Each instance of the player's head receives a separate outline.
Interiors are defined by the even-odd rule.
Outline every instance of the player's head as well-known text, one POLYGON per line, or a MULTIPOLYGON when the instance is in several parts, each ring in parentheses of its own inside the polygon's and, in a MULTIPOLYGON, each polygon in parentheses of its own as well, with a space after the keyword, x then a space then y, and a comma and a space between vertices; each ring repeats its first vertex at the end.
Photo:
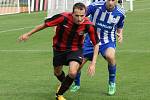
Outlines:
POLYGON ((86 6, 82 3, 76 3, 75 5, 74 3, 73 9, 73 13, 72 14, 74 22, 74 23, 79 24, 83 22, 84 20, 84 18, 86 14, 86 6))
POLYGON ((107 10, 112 11, 116 5, 117 4, 117 0, 106 0, 106 6, 107 10))

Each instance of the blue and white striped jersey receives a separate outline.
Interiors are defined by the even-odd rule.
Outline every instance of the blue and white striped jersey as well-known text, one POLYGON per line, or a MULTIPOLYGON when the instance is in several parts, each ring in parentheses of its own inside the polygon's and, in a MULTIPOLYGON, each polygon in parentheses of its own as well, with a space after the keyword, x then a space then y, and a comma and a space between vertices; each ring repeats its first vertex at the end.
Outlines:
MULTIPOLYGON (((106 2, 98 1, 99 2, 94 2, 89 5, 87 11, 87 16, 91 15, 90 16, 91 20, 95 25, 97 29, 97 32, 100 33, 100 45, 105 44, 111 42, 116 42, 116 30, 119 28, 123 28, 124 24, 125 13, 123 9, 116 5, 113 11, 109 12, 106 8, 106 2)), ((88 37, 87 39, 89 39, 88 37)))

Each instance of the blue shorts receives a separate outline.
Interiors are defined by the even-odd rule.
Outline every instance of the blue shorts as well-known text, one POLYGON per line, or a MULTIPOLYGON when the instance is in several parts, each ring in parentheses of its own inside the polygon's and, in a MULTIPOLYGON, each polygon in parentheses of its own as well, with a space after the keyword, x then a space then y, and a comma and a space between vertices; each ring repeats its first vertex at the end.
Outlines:
MULTIPOLYGON (((87 60, 92 60, 93 56, 93 47, 92 43, 86 43, 85 41, 83 48, 83 52, 84 58, 89 59, 87 60)), ((101 52, 101 54, 105 59, 105 53, 106 49, 111 47, 115 49, 116 49, 116 44, 117 43, 111 42, 106 44, 100 45, 99 52, 100 54, 101 52)))

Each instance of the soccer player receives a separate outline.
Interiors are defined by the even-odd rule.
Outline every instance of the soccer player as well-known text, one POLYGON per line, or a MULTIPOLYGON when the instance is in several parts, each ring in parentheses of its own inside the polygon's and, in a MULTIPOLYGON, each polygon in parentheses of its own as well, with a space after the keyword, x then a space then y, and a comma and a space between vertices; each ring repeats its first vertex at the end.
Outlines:
POLYGON ((86 6, 82 3, 75 3, 73 7, 73 11, 72 13, 66 12, 55 15, 53 17, 46 19, 44 23, 31 30, 31 31, 20 36, 19 39, 21 41, 26 41, 32 34, 48 27, 51 27, 56 26, 56 33, 54 37, 53 38, 53 51, 54 55, 53 58, 54 74, 61 83, 61 85, 59 89, 56 94, 56 100, 66 100, 63 96, 64 93, 68 90, 70 86, 73 82, 75 78, 79 67, 82 62, 83 58, 83 54, 82 52, 84 36, 85 33, 88 33, 91 41, 94 46, 93 48, 94 50, 94 54, 93 59, 89 66, 88 70, 88 74, 91 75, 93 75, 95 70, 95 65, 98 53, 99 47, 98 42, 99 44, 99 39, 95 28, 92 22, 91 23, 87 17, 85 17, 86 13, 86 6), (65 76, 65 74, 63 70, 62 71, 63 65, 69 65, 68 73, 69 74, 65 76))
MULTIPOLYGON (((97 32, 99 33, 100 41, 99 46, 100 44, 99 52, 104 58, 107 61, 108 65, 109 78, 108 83, 108 94, 110 95, 114 95, 116 90, 116 57, 115 59, 116 51, 116 34, 118 37, 118 42, 121 43, 122 43, 123 39, 123 30, 125 14, 123 9, 118 6, 117 5, 117 0, 106 0, 106 2, 100 2, 102 1, 92 3, 88 6, 87 15, 87 16, 90 15, 91 19, 97 28, 97 32)), ((93 47, 89 39, 89 35, 86 35, 86 39, 85 37, 83 52, 85 60, 81 66, 82 67, 87 60, 90 60, 91 62, 93 55, 93 47)), ((76 92, 80 87, 80 75, 81 73, 79 72, 76 77, 75 81, 75 85, 72 86, 71 89, 72 92, 76 92)))

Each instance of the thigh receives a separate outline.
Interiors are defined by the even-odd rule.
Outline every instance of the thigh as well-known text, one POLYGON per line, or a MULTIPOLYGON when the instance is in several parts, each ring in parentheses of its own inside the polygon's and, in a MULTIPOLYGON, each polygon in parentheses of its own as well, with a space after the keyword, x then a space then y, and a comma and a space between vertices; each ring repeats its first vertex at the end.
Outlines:
POLYGON ((101 54, 105 59, 107 55, 108 56, 110 54, 115 54, 116 44, 112 42, 113 43, 108 43, 100 46, 100 50, 99 50, 101 54))
POLYGON ((83 54, 82 50, 78 50, 76 51, 71 51, 71 52, 67 54, 67 64, 69 64, 69 62, 74 61, 80 64, 82 64, 83 58, 83 54))
POLYGON ((70 61, 69 64, 69 72, 72 73, 76 73, 78 71, 80 64, 78 62, 74 61, 70 61))
POLYGON ((111 47, 110 47, 106 49, 105 54, 105 58, 109 64, 110 65, 115 65, 116 63, 115 53, 115 49, 111 47))
POLYGON ((115 59, 115 49, 111 47, 110 47, 106 49, 105 53, 105 57, 109 59, 115 59))
POLYGON ((53 58, 53 66, 55 67, 65 65, 67 64, 67 59, 66 61, 67 57, 67 52, 63 51, 59 51, 53 50, 54 55, 53 58))

